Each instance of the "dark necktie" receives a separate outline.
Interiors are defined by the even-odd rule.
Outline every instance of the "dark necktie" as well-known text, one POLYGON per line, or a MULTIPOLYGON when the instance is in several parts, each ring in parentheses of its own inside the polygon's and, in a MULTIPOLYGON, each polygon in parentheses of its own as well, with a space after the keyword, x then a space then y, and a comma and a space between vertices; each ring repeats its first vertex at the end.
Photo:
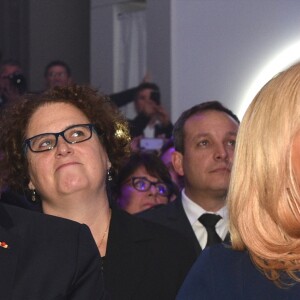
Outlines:
POLYGON ((208 213, 204 213, 206 214, 201 215, 198 220, 201 222, 206 229, 207 231, 207 242, 206 247, 214 245, 222 242, 222 240, 219 236, 216 231, 215 226, 217 223, 222 217, 218 215, 208 213))

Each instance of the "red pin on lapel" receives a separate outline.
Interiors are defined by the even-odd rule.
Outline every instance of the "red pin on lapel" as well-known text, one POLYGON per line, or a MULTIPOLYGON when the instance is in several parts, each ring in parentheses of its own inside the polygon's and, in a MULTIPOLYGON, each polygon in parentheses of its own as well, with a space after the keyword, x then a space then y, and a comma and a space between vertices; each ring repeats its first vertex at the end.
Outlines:
POLYGON ((8 248, 8 244, 6 242, 2 241, 1 243, 0 241, 0 247, 7 249, 8 248))

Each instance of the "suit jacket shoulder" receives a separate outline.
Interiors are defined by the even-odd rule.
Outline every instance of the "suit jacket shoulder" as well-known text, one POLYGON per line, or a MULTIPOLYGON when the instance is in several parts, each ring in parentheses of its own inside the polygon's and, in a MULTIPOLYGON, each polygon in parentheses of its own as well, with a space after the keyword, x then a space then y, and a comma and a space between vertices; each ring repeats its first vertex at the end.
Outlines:
POLYGON ((137 214, 138 217, 157 223, 175 230, 190 240, 193 245, 194 251, 194 260, 201 253, 201 248, 190 223, 187 217, 182 204, 181 196, 174 201, 166 205, 161 205, 148 210, 141 213, 137 214))
POLYGON ((8 244, 8 248, 0 247, 0 263, 2 271, 0 275, 1 298, 6 299, 101 299, 104 295, 104 290, 100 264, 100 258, 95 243, 87 226, 70 221, 7 205, 0 205, 0 234, 1 242, 8 244))
POLYGON ((138 218, 117 209, 113 211, 109 234, 108 246, 106 254, 104 272, 105 285, 111 293, 113 299, 173 299, 182 283, 184 278, 193 262, 192 256, 193 251, 188 241, 183 237, 177 233, 169 229, 138 218))

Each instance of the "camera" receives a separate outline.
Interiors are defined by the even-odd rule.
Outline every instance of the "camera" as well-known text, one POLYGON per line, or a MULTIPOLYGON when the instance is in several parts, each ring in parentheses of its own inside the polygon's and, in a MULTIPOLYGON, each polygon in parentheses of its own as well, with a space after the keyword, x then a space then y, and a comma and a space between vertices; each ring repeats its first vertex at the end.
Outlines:
POLYGON ((151 99, 158 105, 160 105, 160 92, 158 91, 152 91, 150 95, 150 99, 151 99))
POLYGON ((20 94, 23 94, 27 89, 27 85, 25 76, 21 73, 13 73, 8 77, 10 81, 11 86, 17 89, 20 94))

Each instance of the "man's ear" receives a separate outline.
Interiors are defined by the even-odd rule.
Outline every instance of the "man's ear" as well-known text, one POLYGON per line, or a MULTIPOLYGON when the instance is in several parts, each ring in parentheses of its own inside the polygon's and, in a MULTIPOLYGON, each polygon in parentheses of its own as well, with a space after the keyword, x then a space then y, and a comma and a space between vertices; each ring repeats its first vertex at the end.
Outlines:
POLYGON ((172 163, 175 170, 179 175, 184 176, 183 163, 182 164, 183 158, 183 157, 182 153, 178 152, 179 151, 174 151, 172 154, 172 163))

